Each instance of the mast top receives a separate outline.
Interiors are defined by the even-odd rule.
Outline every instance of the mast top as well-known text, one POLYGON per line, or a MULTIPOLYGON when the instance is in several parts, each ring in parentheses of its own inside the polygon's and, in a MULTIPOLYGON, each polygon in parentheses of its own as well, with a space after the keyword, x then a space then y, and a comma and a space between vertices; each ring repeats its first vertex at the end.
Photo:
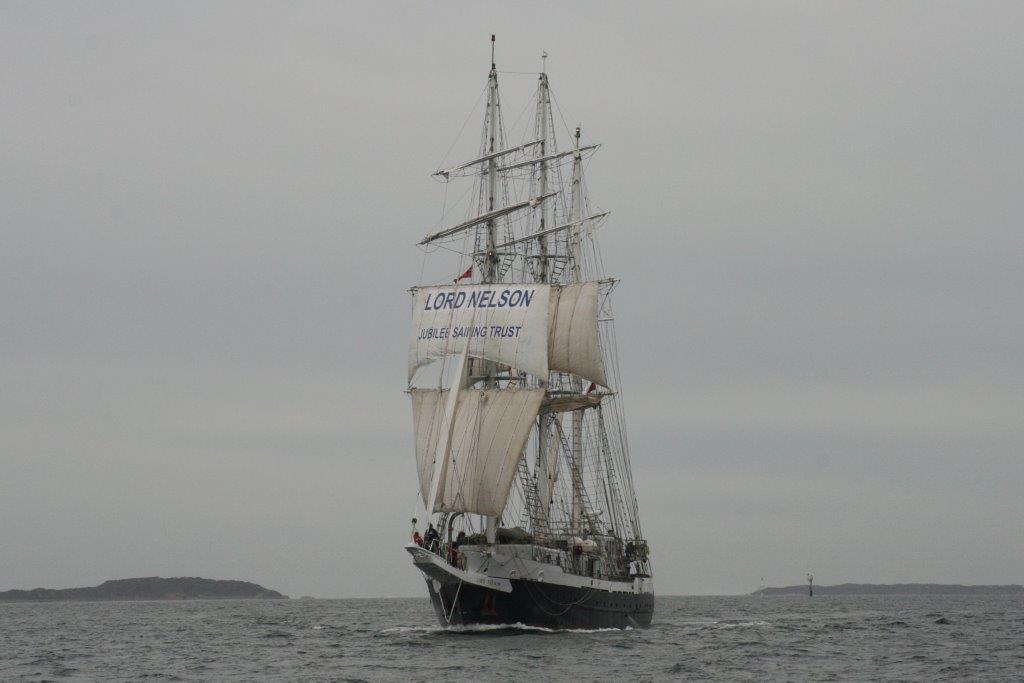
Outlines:
POLYGON ((541 75, 546 74, 546 60, 548 56, 548 54, 546 51, 542 51, 541 57, 542 59, 542 66, 541 75))
POLYGON ((495 55, 495 34, 491 34, 491 67, 492 71, 496 70, 495 55))

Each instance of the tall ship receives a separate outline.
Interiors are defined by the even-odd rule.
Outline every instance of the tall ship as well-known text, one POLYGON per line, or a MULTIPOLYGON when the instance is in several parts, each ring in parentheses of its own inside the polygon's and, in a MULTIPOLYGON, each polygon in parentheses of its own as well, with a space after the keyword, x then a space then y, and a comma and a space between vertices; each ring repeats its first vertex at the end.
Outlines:
POLYGON ((649 627, 655 606, 649 547, 641 529, 627 442, 611 299, 618 281, 605 273, 596 233, 610 214, 591 205, 583 171, 600 145, 581 143, 581 127, 569 131, 556 107, 545 66, 537 76, 534 101, 525 105, 518 139, 505 129, 492 36, 490 72, 477 107, 483 106, 483 126, 477 158, 444 167, 433 175, 446 185, 445 219, 418 243, 434 273, 412 289, 412 325, 408 362, 408 393, 411 397, 420 501, 426 514, 413 519, 412 541, 405 546, 423 577, 440 625, 517 624, 562 629, 649 627), (451 194, 465 198, 461 206, 447 206, 451 194), (556 121, 563 124, 566 139, 559 143, 556 121))

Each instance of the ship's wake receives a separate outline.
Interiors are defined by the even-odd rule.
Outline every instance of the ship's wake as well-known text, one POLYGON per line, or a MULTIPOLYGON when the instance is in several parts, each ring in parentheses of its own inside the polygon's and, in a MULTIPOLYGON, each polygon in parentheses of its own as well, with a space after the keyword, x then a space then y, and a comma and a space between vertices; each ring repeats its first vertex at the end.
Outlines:
POLYGON ((531 633, 544 633, 548 634, 567 633, 594 633, 632 631, 632 626, 624 629, 612 628, 579 629, 573 628, 558 629, 531 625, 520 623, 511 624, 483 624, 422 627, 401 626, 384 629, 378 633, 382 635, 421 633, 426 635, 441 634, 474 634, 511 635, 531 633))

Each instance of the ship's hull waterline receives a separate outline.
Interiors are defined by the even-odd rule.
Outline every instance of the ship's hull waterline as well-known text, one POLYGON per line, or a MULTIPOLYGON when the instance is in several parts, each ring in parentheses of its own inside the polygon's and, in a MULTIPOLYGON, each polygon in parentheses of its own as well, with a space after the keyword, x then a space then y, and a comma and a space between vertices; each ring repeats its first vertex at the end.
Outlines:
POLYGON ((497 578, 447 567, 443 561, 421 549, 412 552, 416 566, 423 572, 432 604, 441 626, 494 625, 519 625, 555 629, 648 628, 652 620, 655 600, 653 592, 631 590, 631 583, 617 582, 623 590, 610 590, 604 587, 614 582, 594 581, 595 585, 567 585, 536 578, 497 578))

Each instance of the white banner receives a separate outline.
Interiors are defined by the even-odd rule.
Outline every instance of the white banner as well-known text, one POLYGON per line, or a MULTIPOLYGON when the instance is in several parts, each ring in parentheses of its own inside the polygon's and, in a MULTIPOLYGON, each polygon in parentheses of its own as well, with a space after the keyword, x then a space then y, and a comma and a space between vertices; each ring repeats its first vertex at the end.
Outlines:
POLYGON ((548 375, 548 345, 550 284, 489 284, 485 285, 453 285, 416 288, 413 302, 413 319, 408 369, 410 383, 417 369, 439 358, 460 353, 468 337, 470 356, 501 363, 542 378, 548 375))

